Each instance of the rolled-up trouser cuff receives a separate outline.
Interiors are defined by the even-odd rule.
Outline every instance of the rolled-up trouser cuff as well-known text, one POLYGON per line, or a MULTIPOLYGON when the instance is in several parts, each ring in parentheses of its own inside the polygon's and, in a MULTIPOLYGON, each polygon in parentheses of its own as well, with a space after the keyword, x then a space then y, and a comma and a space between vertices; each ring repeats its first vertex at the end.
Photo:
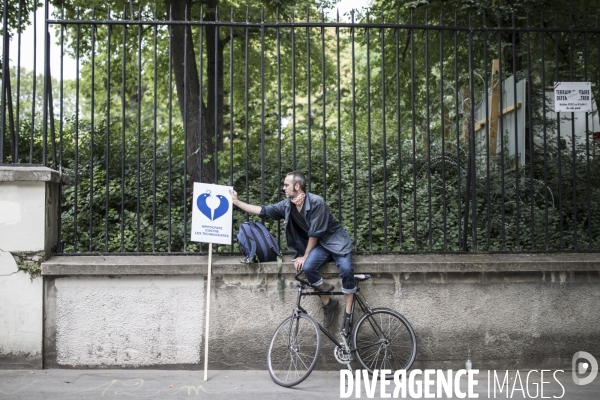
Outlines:
POLYGON ((316 283, 312 283, 313 286, 319 286, 323 284, 324 282, 322 278, 320 279, 316 283))
POLYGON ((342 293, 347 294, 352 294, 356 293, 357 289, 355 286, 354 288, 350 289, 342 288, 342 293))

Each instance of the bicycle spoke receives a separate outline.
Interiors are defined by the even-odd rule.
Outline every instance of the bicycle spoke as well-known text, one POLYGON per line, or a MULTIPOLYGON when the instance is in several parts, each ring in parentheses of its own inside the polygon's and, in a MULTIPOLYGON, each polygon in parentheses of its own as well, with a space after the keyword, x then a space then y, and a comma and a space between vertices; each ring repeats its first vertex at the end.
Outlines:
POLYGON ((380 351, 380 347, 378 346, 374 348, 373 348, 368 352, 364 353, 361 357, 365 362, 367 362, 375 358, 376 356, 380 351))
POLYGON ((399 369, 409 368, 414 359, 415 351, 414 337, 412 333, 412 329, 402 318, 392 311, 384 309, 378 309, 360 319, 354 332, 354 346, 358 361, 369 371, 387 369, 393 372, 399 369))
MULTIPOLYGON (((297 378, 299 376, 298 369, 297 367, 295 358, 293 353, 291 353, 291 357, 290 370, 291 370, 293 366, 293 373, 294 371, 297 378)), ((288 372, 288 377, 289 375, 289 370, 288 372)))
POLYGON ((269 372, 274 381, 283 386, 293 386, 299 383, 307 377, 315 366, 320 348, 320 334, 316 323, 311 317, 304 315, 300 315, 287 318, 277 329, 271 341, 268 356, 268 364, 269 372))

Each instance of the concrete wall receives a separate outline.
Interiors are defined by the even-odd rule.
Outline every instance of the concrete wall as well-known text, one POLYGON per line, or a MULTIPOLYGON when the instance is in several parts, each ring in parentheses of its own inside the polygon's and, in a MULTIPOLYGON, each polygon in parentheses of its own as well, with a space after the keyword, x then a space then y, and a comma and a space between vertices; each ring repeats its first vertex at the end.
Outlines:
POLYGON ((32 252, 44 250, 45 244, 46 220, 45 216, 46 182, 30 182, 0 182, 0 242, 6 251, 15 251, 32 252))
POLYGON ((200 345, 202 341, 204 309, 204 281, 200 276, 126 277, 67 277, 55 279, 49 291, 57 294, 53 299, 55 312, 56 364, 51 363, 47 366, 118 366, 123 367, 145 365, 155 366, 196 364, 200 362, 200 345))
MULTIPOLYGON (((582 350, 600 356, 600 262, 596 254, 572 255, 543 255, 371 256, 355 257, 355 272, 372 273, 373 279, 362 284, 361 291, 372 307, 392 307, 404 315, 414 327, 418 342, 417 366, 464 366, 469 349, 475 368, 569 367, 573 353, 582 350)), ((46 287, 46 365, 52 367, 82 367, 203 368, 204 305, 206 258, 197 256, 167 257, 146 257, 56 257, 43 264, 46 287)), ((289 259, 284 265, 283 283, 276 280, 276 265, 269 263, 253 266, 242 265, 233 257, 215 257, 213 267, 209 368, 226 369, 266 369, 266 350, 273 331, 294 307, 297 291, 289 259)), ((325 337, 319 368, 337 368, 329 341, 325 337)), ((307 298, 302 304, 318 321, 323 317, 318 298, 307 298)), ((338 288, 342 286, 334 265, 327 265, 323 272, 324 277, 338 288)), ((329 332, 339 332, 340 315, 329 332)))
POLYGON ((42 292, 42 278, 33 279, 25 272, 18 270, 16 261, 10 252, 0 251, 0 369, 41 368, 42 364, 43 297, 42 292))
POLYGON ((0 171, 0 248, 5 251, 18 252, 36 252, 43 251, 46 259, 50 256, 53 249, 57 246, 58 234, 58 221, 59 181, 68 182, 68 178, 46 167, 11 167, 1 166, 0 171))
POLYGON ((0 368, 42 368, 43 303, 43 283, 38 271, 37 278, 22 270, 35 271, 45 257, 49 257, 58 240, 58 203, 60 174, 45 167, 12 167, 1 166, 0 171, 0 368))

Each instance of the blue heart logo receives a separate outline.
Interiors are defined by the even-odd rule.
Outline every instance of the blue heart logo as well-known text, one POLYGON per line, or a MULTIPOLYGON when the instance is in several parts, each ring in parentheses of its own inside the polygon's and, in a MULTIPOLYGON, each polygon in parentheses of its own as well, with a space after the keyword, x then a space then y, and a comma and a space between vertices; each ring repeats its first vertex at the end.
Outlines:
POLYGON ((221 195, 217 195, 216 197, 219 201, 218 207, 209 207, 209 200, 212 206, 217 202, 214 201, 215 197, 211 196, 210 191, 209 192, 200 195, 197 199, 196 204, 200 212, 212 221, 213 221, 224 215, 228 211, 229 207, 229 203, 226 197, 221 195))

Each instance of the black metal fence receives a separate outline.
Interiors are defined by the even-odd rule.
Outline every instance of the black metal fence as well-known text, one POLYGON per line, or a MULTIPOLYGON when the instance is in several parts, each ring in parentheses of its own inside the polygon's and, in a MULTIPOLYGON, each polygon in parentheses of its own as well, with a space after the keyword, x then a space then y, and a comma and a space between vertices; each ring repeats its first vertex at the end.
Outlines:
MULTIPOLYGON (((21 55, 40 45, 22 42, 19 28, 36 18, 24 4, 4 1, 0 164, 43 164, 69 174, 72 183, 62 187, 60 253, 186 253, 203 251, 200 245, 189 240, 192 181, 233 185, 244 200, 258 205, 282 200, 281 181, 289 170, 305 171, 311 192, 321 195, 353 238, 357 252, 499 252, 596 251, 600 249, 599 121, 595 99, 590 112, 554 113, 554 82, 589 82, 592 93, 600 96, 600 29, 597 20, 559 15, 474 15, 464 12, 434 17, 419 9, 383 10, 375 15, 358 13, 332 19, 315 10, 271 9, 190 9, 134 9, 130 2, 124 10, 64 8, 45 11, 44 70, 27 71, 20 66, 21 55), (9 56, 9 46, 18 46, 17 62, 9 56), (51 60, 60 59, 60 71, 50 71, 51 60), (72 70, 65 66, 73 58, 72 70)), ((280 222, 267 221, 269 228, 283 240, 280 222)), ((234 227, 249 216, 236 210, 234 227)), ((235 246, 222 246, 219 252, 235 252, 235 246)))

